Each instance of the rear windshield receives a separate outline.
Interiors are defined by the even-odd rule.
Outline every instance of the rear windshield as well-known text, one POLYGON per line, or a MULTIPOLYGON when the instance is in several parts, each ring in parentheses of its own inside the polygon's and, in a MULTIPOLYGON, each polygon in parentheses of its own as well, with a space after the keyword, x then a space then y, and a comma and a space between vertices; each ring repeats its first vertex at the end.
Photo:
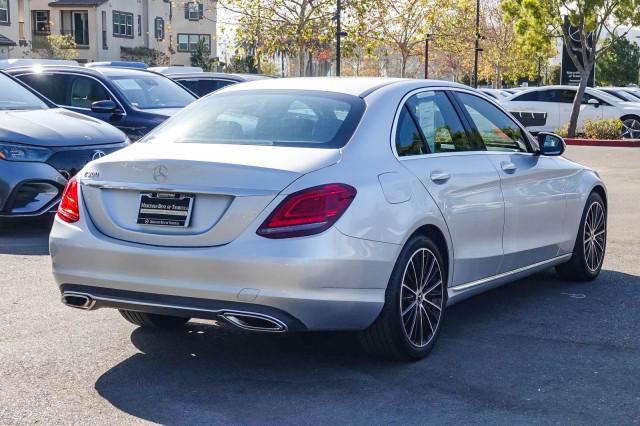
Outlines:
POLYGON ((318 91, 256 90, 213 94, 199 100, 180 112, 150 133, 144 140, 165 142, 219 144, 291 146, 326 148, 340 148, 346 144, 355 130, 365 108, 364 101, 356 96, 318 91))

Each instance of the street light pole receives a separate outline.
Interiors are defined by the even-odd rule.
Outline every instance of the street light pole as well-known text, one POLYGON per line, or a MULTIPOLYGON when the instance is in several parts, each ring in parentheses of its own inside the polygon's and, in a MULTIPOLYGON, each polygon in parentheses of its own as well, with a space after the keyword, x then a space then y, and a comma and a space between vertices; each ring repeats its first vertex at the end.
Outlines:
POLYGON ((480 41, 480 32, 479 28, 480 20, 480 0, 476 0, 476 32, 475 43, 474 60, 473 83, 473 87, 476 88, 478 87, 478 63, 480 47, 479 43, 480 41))
POLYGON ((425 41, 424 62, 424 78, 428 80, 429 72, 428 68, 429 58, 429 43, 431 35, 432 34, 427 34, 426 37, 425 41))
POLYGON ((340 76, 341 72, 341 34, 342 36, 341 29, 341 0, 337 0, 336 23, 336 76, 340 76))

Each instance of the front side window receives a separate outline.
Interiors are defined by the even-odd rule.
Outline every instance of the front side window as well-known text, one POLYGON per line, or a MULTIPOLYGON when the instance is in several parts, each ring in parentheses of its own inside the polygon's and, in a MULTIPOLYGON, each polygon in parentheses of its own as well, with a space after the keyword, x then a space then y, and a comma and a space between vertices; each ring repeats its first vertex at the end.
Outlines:
POLYGON ((69 92, 67 97, 68 101, 65 105, 72 107, 87 109, 90 109, 93 102, 111 99, 103 85, 92 78, 78 75, 70 75, 67 82, 67 85, 69 92))
POLYGON ((563 89, 564 90, 559 90, 557 91, 559 96, 556 102, 565 103, 573 103, 576 95, 576 91, 575 90, 563 89))
POLYGON ((118 89, 132 106, 139 109, 170 108, 182 108, 195 100, 195 97, 185 90, 178 84, 167 78, 149 73, 149 74, 118 76, 109 77, 118 89))
POLYGON ((0 0, 0 24, 9 24, 10 20, 9 13, 9 0, 0 0))
POLYGON ((147 139, 155 142, 248 145, 282 146, 316 148, 340 148, 346 144, 355 130, 365 107, 364 101, 356 96, 316 91, 264 90, 217 93, 202 99, 195 105, 186 108, 152 132, 147 139))
POLYGON ((7 76, 0 73, 0 110, 20 110, 45 109, 49 107, 41 99, 24 87, 7 76))
POLYGON ((476 96, 465 93, 459 92, 456 95, 465 109, 478 132, 481 139, 488 151, 527 152, 527 145, 525 141, 525 137, 519 126, 506 114, 489 102, 476 96))
POLYGON ((178 51, 185 52, 191 52, 196 51, 198 43, 203 40, 205 45, 210 49, 211 41, 211 36, 208 34, 178 34, 178 51))
POLYGON ((113 11, 113 37, 124 37, 133 38, 133 14, 124 12, 113 11))

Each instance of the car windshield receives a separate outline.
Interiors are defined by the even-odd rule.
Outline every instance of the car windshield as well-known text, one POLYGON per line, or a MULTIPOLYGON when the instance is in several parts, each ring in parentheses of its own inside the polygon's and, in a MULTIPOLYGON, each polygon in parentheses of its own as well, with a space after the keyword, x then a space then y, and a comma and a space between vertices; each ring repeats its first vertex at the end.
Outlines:
POLYGON ((140 75, 112 76, 114 77, 109 77, 133 107, 140 109, 175 108, 182 108, 194 101, 196 98, 176 83, 166 77, 150 74, 140 75))
POLYGON ((151 133, 146 139, 163 142, 219 144, 291 146, 298 147, 339 148, 347 143, 354 131, 365 108, 363 100, 355 96, 320 91, 284 90, 253 90, 217 93, 206 97, 181 111, 151 133))
POLYGON ((48 105, 27 89, 4 74, 0 74, 0 97, 0 110, 22 110, 43 109, 47 109, 48 105))

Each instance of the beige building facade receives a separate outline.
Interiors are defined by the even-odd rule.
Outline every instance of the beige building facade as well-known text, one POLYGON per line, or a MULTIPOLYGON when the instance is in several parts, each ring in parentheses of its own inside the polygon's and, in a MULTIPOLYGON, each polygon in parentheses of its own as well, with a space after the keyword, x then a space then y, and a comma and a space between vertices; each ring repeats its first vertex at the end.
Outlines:
POLYGON ((46 45, 48 34, 70 34, 76 42, 79 62, 113 61, 122 59, 122 48, 135 48, 142 47, 154 49, 165 54, 170 65, 189 65, 191 53, 200 39, 210 46, 211 57, 216 57, 216 0, 6 0, 0 0, 0 59, 17 58, 34 58, 42 56, 42 47, 46 45))

